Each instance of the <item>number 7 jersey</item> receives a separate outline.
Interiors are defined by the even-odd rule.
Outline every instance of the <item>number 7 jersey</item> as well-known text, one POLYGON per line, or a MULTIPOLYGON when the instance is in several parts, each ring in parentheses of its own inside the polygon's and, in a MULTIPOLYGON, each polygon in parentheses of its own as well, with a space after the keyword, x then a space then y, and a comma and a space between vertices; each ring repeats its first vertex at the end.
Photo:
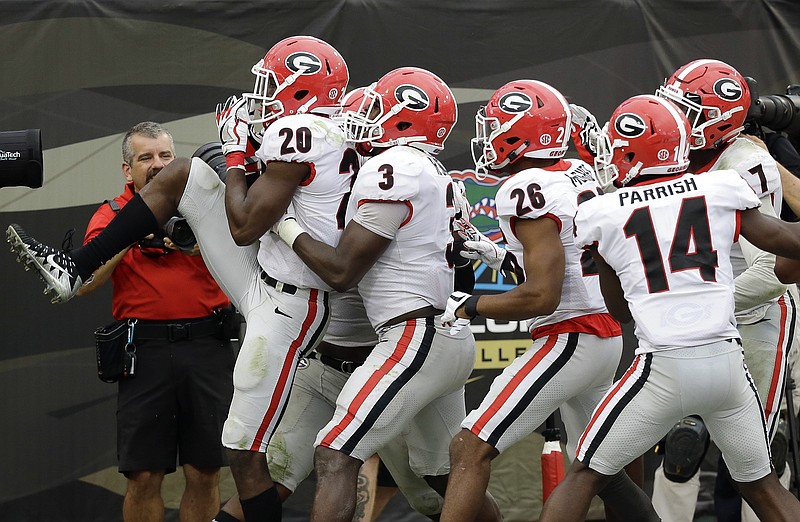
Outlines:
POLYGON ((706 344, 731 338, 739 338, 734 316, 733 275, 730 258, 731 248, 738 239, 739 211, 758 207, 760 202, 748 185, 734 170, 721 170, 712 174, 696 175, 690 174, 640 183, 588 201, 579 208, 575 218, 576 244, 582 248, 596 243, 599 253, 618 275, 635 324, 635 332, 639 342, 637 354, 673 348, 706 344))

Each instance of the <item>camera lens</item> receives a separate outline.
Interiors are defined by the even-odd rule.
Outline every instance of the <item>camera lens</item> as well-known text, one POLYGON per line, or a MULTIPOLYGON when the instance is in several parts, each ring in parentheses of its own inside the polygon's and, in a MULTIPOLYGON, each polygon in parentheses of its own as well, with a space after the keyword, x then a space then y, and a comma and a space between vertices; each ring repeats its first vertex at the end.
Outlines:
POLYGON ((184 218, 175 216, 168 220, 164 228, 167 235, 178 248, 185 250, 191 250, 197 242, 193 232, 184 218))
POLYGON ((800 96, 792 94, 786 95, 770 95, 760 96, 756 104, 759 109, 757 113, 756 121, 762 125, 776 132, 783 131, 790 135, 797 135, 800 131, 800 96))

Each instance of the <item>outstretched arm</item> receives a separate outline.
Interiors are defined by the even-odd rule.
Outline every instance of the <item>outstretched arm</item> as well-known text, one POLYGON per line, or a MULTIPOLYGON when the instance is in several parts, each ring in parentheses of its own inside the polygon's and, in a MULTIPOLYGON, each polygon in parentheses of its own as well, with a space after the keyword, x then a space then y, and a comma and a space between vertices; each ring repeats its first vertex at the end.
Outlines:
POLYGON ((358 283, 390 244, 391 240, 374 233, 355 222, 351 221, 347 225, 337 246, 333 247, 312 238, 309 234, 305 233, 297 237, 292 248, 311 270, 337 291, 345 291, 358 283))
POLYGON ((785 284, 800 283, 800 260, 787 258, 778 256, 776 259, 774 271, 779 280, 785 284))
MULTIPOLYGON (((520 320, 552 313, 560 303, 565 267, 564 252, 556 223, 549 218, 519 219, 514 231, 524 247, 524 261, 526 276, 525 281, 510 291, 495 295, 481 295, 477 303, 476 310, 478 314, 491 318, 507 320, 520 320)), ((467 317, 462 307, 455 316, 462 318, 467 317)))
POLYGON ((357 215, 347 225, 336 247, 332 247, 322 242, 315 240, 301 229, 294 219, 283 220, 276 228, 281 237, 316 274, 337 291, 344 291, 356 285, 380 257, 393 240, 396 233, 408 216, 408 207, 402 202, 369 202, 359 207, 357 215))
POLYGON ((740 211, 740 234, 758 248, 782 256, 794 259, 800 259, 800 223, 790 223, 762 214, 757 208, 740 211))

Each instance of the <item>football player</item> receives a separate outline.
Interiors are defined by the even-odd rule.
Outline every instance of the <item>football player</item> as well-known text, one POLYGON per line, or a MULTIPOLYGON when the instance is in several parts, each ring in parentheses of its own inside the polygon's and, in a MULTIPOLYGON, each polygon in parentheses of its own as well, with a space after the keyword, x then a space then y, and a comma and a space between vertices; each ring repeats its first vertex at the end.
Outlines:
POLYGON ((264 454, 268 441, 282 415, 299 359, 321 341, 329 318, 328 293, 331 287, 312 272, 289 248, 268 231, 291 203, 297 219, 325 244, 337 244, 343 225, 340 210, 344 208, 358 159, 354 150, 348 147, 342 129, 331 120, 350 78, 345 60, 330 44, 311 36, 294 36, 276 43, 252 69, 255 76, 254 90, 217 107, 217 122, 227 167, 226 185, 202 159, 175 159, 120 211, 108 227, 89 243, 66 254, 32 239, 16 224, 8 228, 9 238, 26 263, 36 268, 60 301, 68 301, 96 268, 130 244, 156 230, 171 216, 180 213, 192 228, 211 274, 245 318, 248 326, 234 369, 234 395, 221 437, 247 520, 280 520, 281 505, 277 490, 269 475, 264 454), (252 134, 262 139, 256 155, 265 165, 264 172, 250 185, 246 180, 248 137, 252 134))
MULTIPOLYGON (((314 442, 316 435, 333 416, 337 397, 352 372, 362 365, 377 341, 375 332, 367 318, 363 302, 355 288, 345 292, 330 292, 330 322, 324 338, 314 351, 300 360, 286 409, 267 447, 267 457, 270 474, 284 503, 313 470, 314 442)), ((413 509, 426 516, 432 517, 441 512, 442 497, 423 480, 415 475, 409 468, 408 449, 402 439, 398 438, 385 445, 379 452, 381 460, 413 509)), ((237 499, 230 499, 223 509, 231 518, 220 513, 215 520, 220 522, 242 521, 243 517, 237 499)))
POLYGON ((736 171, 720 170, 713 175, 688 175, 691 126, 685 114, 664 98, 648 95, 628 99, 614 111, 597 146, 596 170, 601 185, 618 189, 579 205, 574 221, 577 246, 590 250, 599 270, 601 290, 609 310, 621 323, 634 319, 638 346, 634 361, 599 404, 578 443, 577 457, 566 477, 546 501, 540 521, 583 520, 593 497, 623 466, 655 445, 678 420, 691 413, 701 416, 721 451, 740 490, 762 520, 798 520, 800 502, 780 485, 771 464, 763 411, 742 357, 741 342, 734 315, 733 275, 730 252, 740 233, 760 249, 795 258, 800 254, 799 227, 759 213, 759 199, 736 171))
MULTIPOLYGON (((744 77, 734 68, 720 60, 703 59, 692 61, 676 70, 655 93, 677 104, 686 114, 692 127, 690 136, 689 171, 698 174, 726 169, 736 170, 760 199, 760 212, 772 216, 779 215, 782 202, 781 179, 777 163, 768 152, 741 134, 751 101, 749 87, 744 77)), ((779 420, 780 405, 784 392, 787 364, 795 307, 786 287, 774 274, 775 256, 756 248, 745 238, 734 245, 731 254, 735 288, 734 296, 737 327, 741 336, 747 367, 755 383, 765 413, 769 438, 773 439, 779 420)), ((702 419, 692 418, 679 423, 667 436, 664 442, 664 460, 655 473, 653 502, 661 517, 671 520, 692 520, 700 485, 699 470, 708 442, 707 431, 702 428, 702 419)))
MULTIPOLYGON (((605 309, 592 257, 574 246, 572 218, 579 204, 601 193, 590 166, 580 160, 564 159, 569 143, 572 111, 563 95, 550 85, 536 80, 515 80, 499 88, 476 114, 476 138, 472 140, 476 171, 507 174, 495 197, 500 226, 507 245, 506 262, 510 257, 518 267, 518 287, 502 294, 474 296, 457 292, 451 295, 442 321, 449 324, 457 317, 470 320, 479 315, 502 320, 526 320, 534 345, 514 361, 495 380, 480 406, 468 414, 450 447, 452 470, 441 521, 473 520, 480 507, 479 501, 488 485, 492 459, 542 424, 558 408, 566 427, 568 452, 573 456, 579 436, 588 423, 593 409, 612 384, 622 353, 621 327, 605 309)), ((648 498, 622 471, 601 496, 621 519, 658 520, 648 498)))
MULTIPOLYGON (((435 159, 456 121, 458 107, 451 91, 438 76, 419 68, 408 67, 392 70, 367 89, 360 105, 343 110, 342 123, 349 140, 367 145, 361 149, 374 155, 361 166, 347 210, 346 228, 336 248, 317 241, 295 219, 286 219, 276 228, 280 235, 310 267, 337 290, 345 290, 357 284, 369 318, 378 335, 378 343, 364 363, 350 376, 337 400, 337 408, 332 421, 319 432, 316 442, 315 465, 318 481, 310 519, 320 521, 348 521, 353 517, 357 472, 361 463, 395 437, 401 436, 409 448, 411 468, 444 495, 449 468, 448 443, 464 416, 464 384, 474 364, 475 340, 468 328, 453 333, 436 323, 453 288, 454 273, 446 255, 452 242, 451 224, 456 212, 456 187, 442 165, 435 159)), ((499 512, 489 496, 482 497, 482 520, 500 520, 499 512)))

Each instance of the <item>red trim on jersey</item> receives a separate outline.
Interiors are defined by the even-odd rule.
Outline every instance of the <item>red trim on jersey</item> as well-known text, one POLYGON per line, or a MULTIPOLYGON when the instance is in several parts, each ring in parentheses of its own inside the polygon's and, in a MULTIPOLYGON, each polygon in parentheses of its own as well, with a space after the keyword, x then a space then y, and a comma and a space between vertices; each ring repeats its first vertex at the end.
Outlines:
POLYGON ((778 386, 781 382, 782 370, 782 365, 784 361, 784 356, 783 351, 785 338, 785 330, 788 313, 784 295, 777 300, 780 310, 780 319, 779 330, 780 334, 777 342, 775 359, 771 382, 770 382, 767 399, 764 404, 765 416, 768 420, 773 413, 771 407, 774 403, 776 394, 779 393, 778 386))
POLYGON ((407 224, 411 219, 413 215, 413 205, 410 201, 406 200, 391 200, 369 199, 363 199, 358 201, 357 208, 367 203, 401 203, 405 204, 408 208, 409 213, 406 219, 400 224, 400 228, 407 224))
POLYGON ((471 431, 477 435, 481 432, 494 415, 498 413, 502 407, 510 398, 523 382, 550 353, 555 346, 558 340, 558 336, 554 335, 549 337, 545 343, 535 354, 512 378, 502 391, 479 419, 474 424, 471 431))
MULTIPOLYGON (((113 284, 112 313, 115 319, 166 320, 192 319, 210 316, 214 309, 229 305, 229 301, 209 272, 201 256, 189 256, 177 251, 155 257, 149 257, 135 244, 125 254, 110 276, 113 284)), ((117 214, 109 204, 103 203, 91 217, 85 233, 84 244, 99 234, 117 214)), ((123 193, 114 199, 121 209, 134 197, 135 191, 133 183, 127 182, 123 193)), ((159 249, 154 252, 159 254, 164 252, 159 249)))
POLYGON ((413 338, 417 323, 417 319, 412 319, 407 321, 402 334, 391 356, 387 358, 378 370, 373 373, 356 395, 348 407, 347 412, 341 422, 332 428, 319 444, 328 448, 340 434, 352 423, 358 411, 377 386, 381 380, 385 376, 397 366, 404 356, 413 338))
POLYGON ((570 164, 562 158, 557 162, 551 166, 543 167, 538 167, 542 170, 549 171, 565 171, 570 168, 570 164))
POLYGON ((596 314, 589 314, 538 327, 531 332, 531 338, 536 339, 541 337, 573 332, 590 334, 602 338, 608 338, 622 335, 622 330, 620 325, 609 313, 598 313, 596 314))
POLYGON ((278 159, 274 160, 270 160, 265 163, 264 173, 267 173, 267 165, 272 162, 278 162, 289 163, 308 166, 310 171, 308 176, 301 181, 298 186, 308 186, 314 179, 316 175, 316 170, 314 162, 289 161, 278 159))
POLYGON ((409 213, 407 218, 400 224, 400 229, 404 226, 410 221, 413 216, 413 204, 409 201, 405 201, 406 206, 407 205, 409 213))
POLYGON ((581 436, 577 447, 580 448, 583 446, 586 435, 590 432, 592 428, 604 412, 604 410, 620 390, 639 368, 640 365, 644 364, 644 356, 638 355, 623 376, 614 386, 611 393, 607 393, 603 401, 596 407, 593 415, 581 436))
MULTIPOLYGON (((558 229, 559 234, 561 232, 563 224, 560 218, 551 213, 547 213, 533 219, 548 218, 554 221, 558 229)), ((509 224, 511 231, 518 240, 519 238, 516 232, 516 227, 519 220, 528 219, 517 216, 511 216, 509 220, 509 224)))
POLYGON ((561 220, 558 217, 551 213, 547 213, 539 217, 552 219, 556 224, 558 228, 558 232, 560 233, 562 229, 563 224, 561 220))
POLYGON ((304 343, 307 335, 312 333, 311 326, 316 319, 319 289, 309 289, 308 312, 303 322, 299 336, 291 344, 281 369, 280 375, 267 410, 250 448, 251 451, 259 451, 263 443, 264 436, 275 417, 284 394, 284 390, 291 385, 290 376, 295 368, 296 360, 295 354, 304 343))
POLYGON ((302 181, 298 185, 304 187, 309 185, 314 179, 316 175, 316 170, 314 162, 296 162, 301 163, 306 165, 309 167, 310 171, 309 175, 302 181))
POLYGON ((735 243, 739 241, 740 230, 741 224, 741 213, 742 211, 737 209, 735 215, 735 229, 733 238, 733 242, 735 243))

